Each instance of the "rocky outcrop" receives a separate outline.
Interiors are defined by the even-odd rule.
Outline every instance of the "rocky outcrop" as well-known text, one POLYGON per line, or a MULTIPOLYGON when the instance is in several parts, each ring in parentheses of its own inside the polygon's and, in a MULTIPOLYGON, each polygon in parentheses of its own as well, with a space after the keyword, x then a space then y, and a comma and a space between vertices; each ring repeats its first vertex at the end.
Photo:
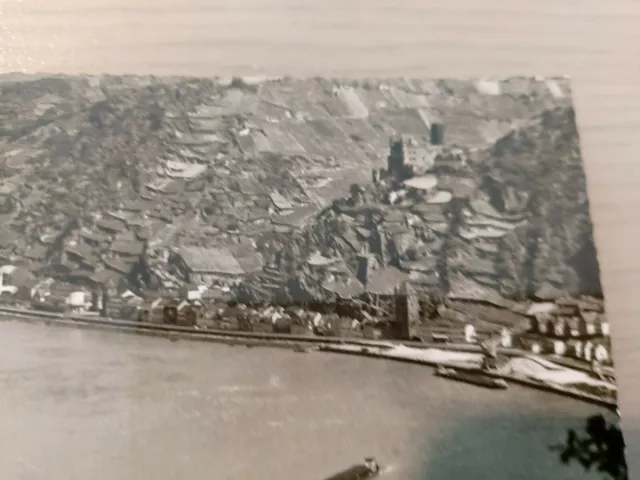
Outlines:
MULTIPOLYGON (((391 205, 387 204, 391 191, 400 188, 393 184, 371 186, 363 191, 354 188, 351 196, 337 202, 318 216, 315 222, 291 243, 303 257, 314 251, 337 254, 356 274, 359 254, 366 252, 374 256, 379 267, 397 267, 409 274, 412 281, 426 291, 461 296, 535 298, 539 292, 553 290, 563 294, 602 295, 586 191, 586 185, 573 109, 565 107, 545 112, 515 129, 478 154, 471 168, 474 173, 462 170, 438 174, 438 188, 462 192, 450 198, 434 194, 430 197, 407 197, 391 205), (429 198, 445 199, 444 203, 430 203, 429 198)), ((327 275, 310 272, 303 264, 298 271, 320 285, 327 275)))
POLYGON ((531 297, 540 289, 551 286, 566 292, 601 296, 602 290, 587 196, 586 184, 574 111, 570 107, 548 111, 501 139, 487 154, 486 162, 491 181, 484 185, 494 207, 505 214, 521 214, 527 216, 528 221, 501 241, 499 267, 512 286, 513 292, 531 297))

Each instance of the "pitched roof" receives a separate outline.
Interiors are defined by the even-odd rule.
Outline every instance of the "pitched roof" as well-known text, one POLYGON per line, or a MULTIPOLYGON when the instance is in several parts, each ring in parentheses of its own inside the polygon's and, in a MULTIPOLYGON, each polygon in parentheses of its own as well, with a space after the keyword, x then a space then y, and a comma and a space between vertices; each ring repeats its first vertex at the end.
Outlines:
POLYGON ((80 236, 85 239, 88 240, 96 242, 102 242, 106 241, 110 238, 109 237, 101 233, 97 233, 87 230, 84 229, 80 231, 80 236))
POLYGON ((67 245, 64 252, 73 254, 84 259, 88 259, 92 258, 92 249, 88 246, 82 243, 79 243, 75 245, 67 245))
POLYGON ((36 244, 30 248, 23 254, 24 258, 35 260, 42 260, 46 257, 47 249, 46 247, 42 245, 36 244))
POLYGON ((119 254, 124 255, 136 256, 141 254, 143 250, 143 245, 141 242, 129 241, 116 241, 111 245, 110 250, 115 253, 119 254))
POLYGON ((357 281, 352 280, 350 281, 336 281, 326 282, 322 285, 325 290, 338 296, 346 299, 356 297, 363 293, 364 289, 361 283, 357 281))
POLYGON ((271 192, 270 197, 275 206, 279 209, 284 210, 292 209, 293 208, 290 202, 280 194, 277 192, 271 192))
POLYGON ((430 272, 434 271, 437 267, 438 259, 436 256, 427 256, 415 261, 402 261, 401 265, 403 269, 408 270, 422 272, 430 272))
POLYGON ((95 282, 99 284, 103 284, 103 285, 107 284, 111 281, 113 284, 117 284, 119 282, 123 275, 117 271, 106 268, 105 269, 98 271, 92 275, 91 279, 95 282))
POLYGON ((125 230, 126 226, 120 221, 112 218, 104 218, 96 222, 96 226, 100 229, 112 232, 119 232, 125 230))
POLYGON ((122 274, 127 274, 131 271, 131 266, 126 262, 118 258, 110 258, 104 261, 106 268, 113 270, 122 274))
POLYGON ((389 295, 394 293, 396 288, 397 287, 409 279, 407 274, 394 267, 387 267, 373 271, 367 283, 367 290, 368 292, 380 295, 389 295))
POLYGON ((183 247, 182 247, 177 251, 189 269, 195 273, 214 273, 236 275, 240 275, 245 273, 237 260, 228 249, 222 248, 183 247))
POLYGON ((412 296, 416 295, 416 292, 412 285, 407 281, 403 281, 397 288, 396 293, 400 295, 408 296, 412 296))
POLYGON ((430 190, 436 187, 438 183, 438 179, 433 175, 426 175, 419 177, 415 177, 405 181, 404 185, 411 188, 423 190, 430 190))

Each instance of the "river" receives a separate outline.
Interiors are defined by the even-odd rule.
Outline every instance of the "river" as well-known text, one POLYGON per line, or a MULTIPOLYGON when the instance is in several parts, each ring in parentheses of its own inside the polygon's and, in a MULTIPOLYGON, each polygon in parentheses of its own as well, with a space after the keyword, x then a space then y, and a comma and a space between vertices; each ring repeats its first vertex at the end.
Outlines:
POLYGON ((386 479, 456 480, 470 477, 515 480, 587 478, 581 469, 562 466, 547 446, 564 439, 566 427, 580 427, 585 416, 598 410, 572 400, 514 386, 507 391, 491 391, 434 377, 429 368, 370 359, 319 353, 301 354, 286 350, 181 342, 115 333, 93 332, 7 320, 0 323, 0 426, 0 471, 2 478, 22 480, 132 480, 319 479, 371 454, 387 467, 386 479))

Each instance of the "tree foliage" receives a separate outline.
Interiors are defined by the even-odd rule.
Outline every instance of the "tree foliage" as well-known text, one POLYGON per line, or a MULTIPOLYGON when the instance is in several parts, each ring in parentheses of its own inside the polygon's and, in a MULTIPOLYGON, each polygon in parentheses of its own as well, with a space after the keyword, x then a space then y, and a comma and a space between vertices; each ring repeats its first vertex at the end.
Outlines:
POLYGON ((607 475, 612 480, 628 480, 628 470, 624 452, 625 448, 623 434, 617 425, 610 423, 601 415, 594 415, 587 419, 584 432, 580 434, 571 428, 568 432, 567 438, 564 444, 551 447, 553 451, 559 452, 559 458, 563 464, 577 462, 587 470, 596 470, 607 475))

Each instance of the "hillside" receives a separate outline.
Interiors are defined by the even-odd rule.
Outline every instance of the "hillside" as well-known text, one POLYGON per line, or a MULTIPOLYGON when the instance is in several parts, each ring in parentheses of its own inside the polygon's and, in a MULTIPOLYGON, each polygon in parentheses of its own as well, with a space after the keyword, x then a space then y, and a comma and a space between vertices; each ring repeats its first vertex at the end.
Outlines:
POLYGON ((527 298, 569 294, 601 295, 598 264, 593 240, 585 182, 574 115, 572 107, 560 107, 545 112, 520 125, 488 147, 468 156, 467 167, 454 172, 431 172, 436 189, 427 195, 407 195, 391 206, 388 199, 408 187, 390 181, 353 190, 352 194, 326 210, 292 242, 285 246, 283 258, 291 263, 288 267, 314 296, 323 291, 348 292, 362 291, 362 278, 358 278, 358 255, 367 250, 374 259, 372 273, 368 281, 368 291, 385 291, 404 278, 410 279, 423 290, 463 298, 491 298, 504 297, 527 298))
POLYGON ((574 113, 571 108, 547 111, 524 128, 518 129, 498 141, 486 157, 489 173, 484 189, 496 209, 505 213, 516 213, 517 207, 512 200, 514 193, 524 193, 527 199, 520 208, 531 218, 528 225, 516 230, 501 242, 499 263, 501 272, 516 291, 527 296, 535 295, 541 289, 549 291, 556 289, 587 294, 601 294, 600 276, 589 211, 586 183, 574 113))
MULTIPOLYGON (((0 262, 20 265, 38 278, 50 277, 85 285, 108 282, 147 288, 175 288, 186 281, 173 267, 167 267, 166 250, 181 247, 208 249, 210 256, 230 255, 245 274, 271 291, 281 289, 292 267, 285 264, 306 262, 298 239, 283 251, 292 238, 306 238, 309 246, 331 243, 341 253, 346 245, 363 241, 364 230, 350 229, 352 219, 338 218, 338 227, 350 230, 347 241, 331 234, 336 215, 326 212, 332 204, 358 204, 363 199, 348 200, 354 183, 365 186, 363 195, 382 202, 389 189, 382 184, 370 193, 371 171, 385 164, 390 137, 402 134, 427 137, 432 120, 447 125, 441 156, 465 156, 472 165, 499 165, 500 154, 481 156, 496 140, 542 111, 570 105, 570 88, 564 79, 513 78, 498 82, 393 79, 389 80, 274 79, 255 82, 237 79, 39 76, 0 76, 0 225, 0 262), (139 273, 141 251, 145 253, 145 276, 139 273)), ((388 219, 387 263, 392 262, 424 284, 448 288, 458 271, 439 260, 436 280, 428 264, 417 271, 399 263, 406 255, 410 262, 430 262, 439 247, 455 253, 451 245, 443 242, 451 205, 441 203, 417 206, 412 215, 426 222, 419 249, 411 246, 413 233, 403 232, 402 221, 388 219)), ((450 173, 439 181, 453 192, 490 191, 489 183, 477 184, 477 171, 468 168, 463 181, 450 173)), ((505 186, 482 205, 497 205, 510 197, 509 184, 521 185, 515 172, 493 175, 493 184, 505 186)), ((528 161, 523 145, 506 136, 493 149, 524 149, 514 164, 528 161)), ((513 283, 522 282, 525 261, 513 253, 513 283)), ((588 251, 588 246, 574 246, 571 239, 562 240, 566 252, 588 251)), ((356 269, 354 254, 344 253, 347 268, 356 269)), ((587 265, 576 256, 573 265, 587 265)), ((400 215, 388 208, 383 215, 400 215)))

